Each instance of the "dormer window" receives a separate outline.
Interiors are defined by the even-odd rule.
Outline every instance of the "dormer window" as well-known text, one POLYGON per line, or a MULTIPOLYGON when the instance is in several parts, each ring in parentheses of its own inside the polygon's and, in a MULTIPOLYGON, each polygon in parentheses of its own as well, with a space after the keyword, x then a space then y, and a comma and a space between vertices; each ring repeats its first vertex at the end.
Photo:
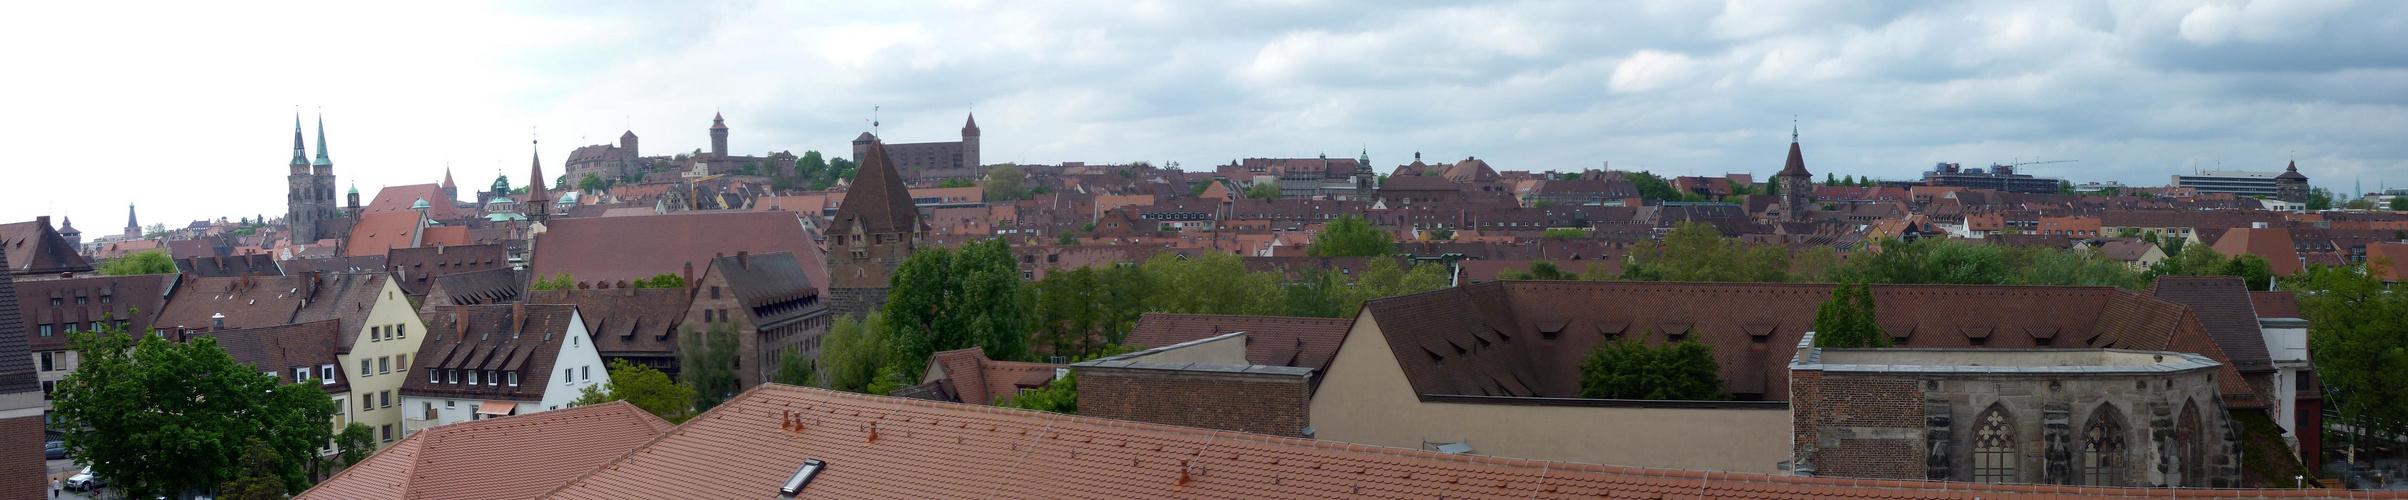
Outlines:
POLYGON ((519 373, 514 371, 512 372, 508 372, 508 385, 512 387, 517 387, 519 384, 519 373))
POLYGON ((501 383, 500 377, 498 374, 488 370, 487 377, 487 386, 497 386, 501 383))
POLYGON ((329 385, 334 383, 335 375, 335 365, 331 364, 322 364, 319 368, 321 381, 322 385, 329 385))
POLYGON ((307 367, 294 367, 293 378, 294 383, 299 383, 309 379, 311 370, 307 367))
POLYGON ((475 370, 469 370, 467 373, 467 384, 471 386, 477 385, 479 383, 478 372, 475 370))

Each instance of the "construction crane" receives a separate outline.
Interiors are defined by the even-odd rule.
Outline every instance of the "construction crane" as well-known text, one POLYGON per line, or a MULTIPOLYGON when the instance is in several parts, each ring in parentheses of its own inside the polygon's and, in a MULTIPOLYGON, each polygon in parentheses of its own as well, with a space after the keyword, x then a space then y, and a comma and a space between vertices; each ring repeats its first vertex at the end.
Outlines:
POLYGON ((2007 166, 2016 167, 2027 165, 2059 163, 2078 162, 2079 160, 2067 159, 2069 160, 2050 160, 2026 162, 2018 162, 2007 164, 2007 166))

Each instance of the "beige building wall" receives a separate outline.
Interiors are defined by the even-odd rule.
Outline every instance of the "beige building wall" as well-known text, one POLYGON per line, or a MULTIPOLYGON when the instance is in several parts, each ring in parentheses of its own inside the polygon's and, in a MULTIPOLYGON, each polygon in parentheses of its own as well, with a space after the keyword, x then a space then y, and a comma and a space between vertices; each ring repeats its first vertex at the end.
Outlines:
POLYGON ((369 314, 354 334, 352 352, 339 356, 338 368, 350 379, 350 390, 344 411, 349 420, 370 426, 379 450, 404 437, 405 432, 403 422, 405 411, 400 390, 416 360, 410 358, 415 355, 428 332, 426 326, 415 314, 406 297, 392 279, 380 279, 384 291, 371 307, 369 314), (390 340, 371 338, 371 333, 397 328, 397 334, 390 340))
POLYGON ((1420 401, 1395 359, 1389 344, 1367 311, 1360 315, 1334 358, 1309 407, 1309 421, 1317 440, 1425 449, 1431 444, 1463 442, 1474 448, 1472 454, 1597 464, 1782 474, 1779 464, 1790 459, 1791 413, 1784 409, 1672 409, 1434 403, 1420 401))

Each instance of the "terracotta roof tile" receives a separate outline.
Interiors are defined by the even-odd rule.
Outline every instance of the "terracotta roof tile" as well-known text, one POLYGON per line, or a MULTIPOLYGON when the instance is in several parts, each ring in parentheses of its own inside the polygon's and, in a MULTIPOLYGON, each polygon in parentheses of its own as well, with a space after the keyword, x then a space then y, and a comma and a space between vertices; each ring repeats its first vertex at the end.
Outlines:
POLYGON ((408 396, 450 397, 513 401, 539 401, 548 387, 551 369, 576 310, 576 306, 548 304, 498 304, 485 305, 429 307, 420 317, 432 320, 417 356, 422 361, 412 368, 510 371, 521 373, 520 385, 473 385, 454 383, 447 377, 445 383, 431 383, 426 377, 408 376, 400 392, 408 396))
POLYGON ((509 499, 534 498, 674 429, 670 424, 626 402, 616 401, 604 404, 458 423, 419 431, 294 498, 299 499, 509 499))
POLYGON ((612 288, 608 289, 548 290, 529 292, 526 301, 532 304, 566 304, 576 306, 599 353, 605 356, 648 355, 657 356, 673 355, 676 348, 675 330, 682 321, 692 299, 684 288, 612 288))
POLYGON ((2237 276, 2164 276, 2151 283, 2150 292, 2156 297, 2188 306, 2238 370, 2246 371, 2269 371, 2274 369, 2257 319, 2246 283, 2237 276))
MULTIPOLYGON (((194 336, 213 338, 223 350, 238 363, 250 365, 261 371, 276 372, 280 383, 298 383, 304 380, 295 377, 294 369, 306 369, 309 377, 321 377, 321 365, 339 365, 336 348, 340 338, 344 337, 340 321, 329 320, 237 330, 216 331, 194 336)), ((347 390, 348 372, 337 368, 332 384, 320 386, 331 393, 347 390)))
POLYGON ((4 269, 7 273, 25 275, 50 275, 65 272, 83 273, 93 271, 93 266, 80 255, 49 223, 46 216, 33 221, 5 224, 0 224, 0 253, 6 253, 10 265, 4 269))
POLYGON ((1239 331, 1247 332, 1246 355, 1248 362, 1257 365, 1290 366, 1324 370, 1342 342, 1353 318, 1334 318, 1148 313, 1133 327, 1126 340, 1129 345, 1148 347, 1163 347, 1239 331))
POLYGON ((733 255, 741 250, 759 254, 784 251, 793 253, 812 283, 828 283, 825 262, 794 212, 719 212, 695 212, 645 216, 555 219, 532 243, 531 274, 541 280, 565 271, 580 281, 638 280, 664 273, 680 273, 690 263, 698 273, 716 257, 733 255))
MULTIPOLYGON (((1035 498, 1058 499, 1178 498, 1467 498, 1471 499, 1662 498, 1960 498, 2013 499, 2164 496, 2166 490, 2061 487, 1797 477, 1608 466, 1461 455, 1139 423, 1002 408, 863 395, 772 384, 758 387, 542 497, 554 499, 777 498, 779 486, 808 458, 826 465, 795 498, 1035 498)), ((2319 497, 2331 492, 2291 490, 2199 490, 2200 496, 2319 497)))

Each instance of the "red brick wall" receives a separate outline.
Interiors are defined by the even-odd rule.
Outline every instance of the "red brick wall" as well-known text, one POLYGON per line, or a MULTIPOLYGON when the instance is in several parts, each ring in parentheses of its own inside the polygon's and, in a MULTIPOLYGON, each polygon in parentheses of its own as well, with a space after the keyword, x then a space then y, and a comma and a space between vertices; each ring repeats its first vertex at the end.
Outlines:
POLYGON ((1292 437, 1303 437, 1309 398, 1308 377, 1087 367, 1074 371, 1078 386, 1078 410, 1080 415, 1171 425, 1198 427, 1292 437))
POLYGON ((1793 450, 1801 453, 1813 446, 1812 464, 1816 476, 1906 479, 1922 479, 1926 476, 1925 451, 1921 439, 1862 439, 1842 438, 1832 442, 1820 442, 1824 431, 1844 429, 1896 429, 1902 435, 1920 435, 1925 428, 1923 393, 1916 380, 1851 377, 1827 377, 1820 371, 1797 371, 1792 373, 1790 392, 1793 417, 1793 450))
POLYGON ((45 435, 40 415, 27 417, 0 420, 0 500, 39 500, 47 497, 47 471, 42 451, 45 435))

